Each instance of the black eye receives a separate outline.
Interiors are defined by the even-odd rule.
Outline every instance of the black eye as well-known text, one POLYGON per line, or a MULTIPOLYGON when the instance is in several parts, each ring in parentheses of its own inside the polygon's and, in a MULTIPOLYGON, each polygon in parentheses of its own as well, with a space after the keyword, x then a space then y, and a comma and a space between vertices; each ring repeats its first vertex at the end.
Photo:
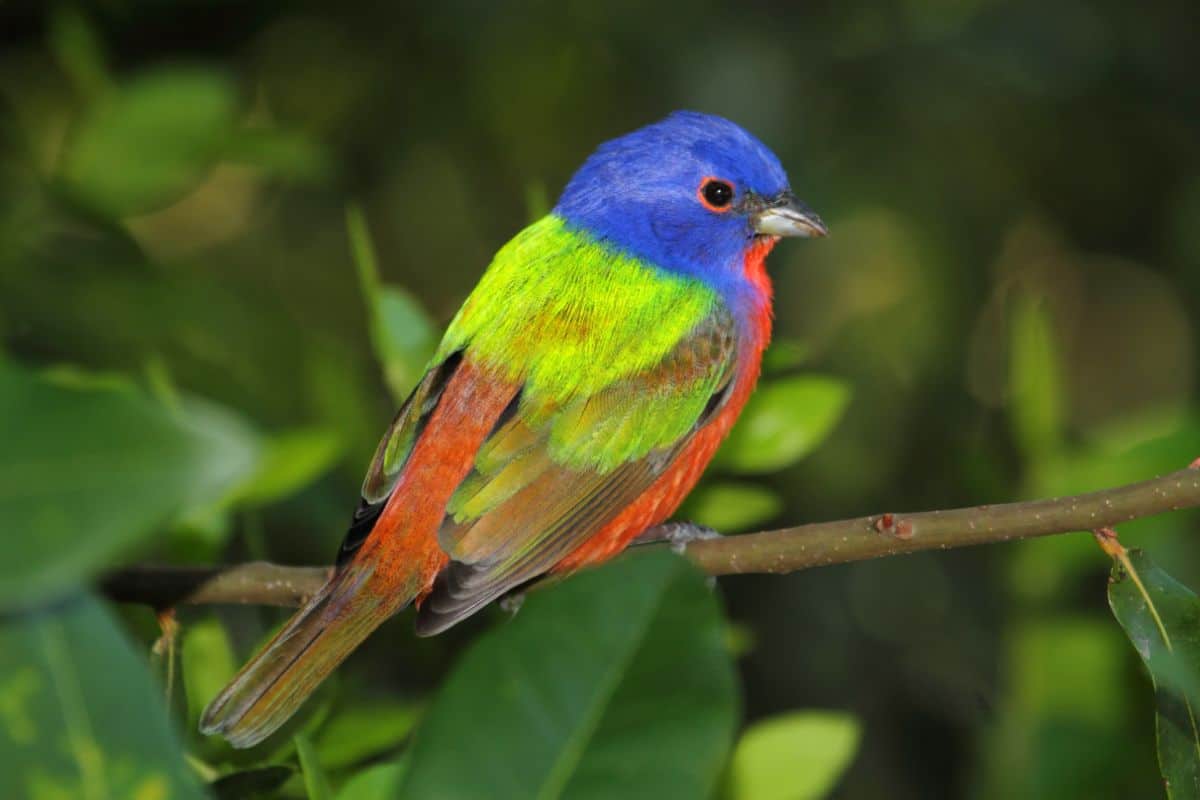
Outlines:
POLYGON ((727 209, 733 199, 734 191, 729 183, 716 179, 709 178, 704 181, 700 188, 700 196, 705 205, 712 210, 722 210, 727 209))

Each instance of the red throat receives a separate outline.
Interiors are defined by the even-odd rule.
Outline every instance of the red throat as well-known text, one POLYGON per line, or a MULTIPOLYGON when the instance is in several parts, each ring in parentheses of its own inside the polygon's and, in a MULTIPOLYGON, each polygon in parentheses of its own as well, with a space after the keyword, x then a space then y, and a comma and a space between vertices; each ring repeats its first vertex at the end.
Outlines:
POLYGON ((749 320, 751 329, 758 340, 755 344, 760 351, 769 341, 771 330, 773 287, 765 265, 765 259, 780 239, 774 236, 761 236, 755 238, 754 243, 745 251, 743 268, 745 276, 753 288, 754 304, 749 320))

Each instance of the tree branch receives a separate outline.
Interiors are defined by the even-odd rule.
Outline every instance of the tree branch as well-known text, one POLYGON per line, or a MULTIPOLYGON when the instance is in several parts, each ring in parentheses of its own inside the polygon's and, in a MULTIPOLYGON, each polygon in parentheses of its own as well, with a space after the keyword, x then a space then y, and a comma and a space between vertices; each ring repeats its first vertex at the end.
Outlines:
POLYGON ((785 573, 807 568, 934 549, 944 549, 1112 527, 1135 519, 1200 506, 1200 469, 1191 467, 1153 479, 1101 491, 1059 498, 907 514, 885 514, 841 521, 809 524, 786 529, 699 542, 688 547, 688 554, 703 571, 716 575, 762 572, 785 573))
MULTIPOLYGON (((694 541, 686 546, 686 555, 707 574, 786 573, 814 567, 934 549, 943 549, 1112 527, 1138 518, 1200 506, 1200 459, 1190 467, 1155 479, 1096 492, 1052 499, 907 514, 889 513, 847 520, 816 523, 758 533, 694 541)), ((102 592, 115 601, 149 604, 160 609, 177 605, 231 603, 298 606, 319 589, 329 574, 329 568, 284 566, 260 562, 221 567, 136 566, 112 572, 101 583, 102 592)))
POLYGON ((113 571, 103 578, 100 585, 101 592, 114 601, 147 604, 159 609, 184 604, 250 604, 292 607, 301 605, 319 589, 330 575, 330 568, 284 566, 261 561, 218 567, 194 567, 167 565, 139 565, 113 571))

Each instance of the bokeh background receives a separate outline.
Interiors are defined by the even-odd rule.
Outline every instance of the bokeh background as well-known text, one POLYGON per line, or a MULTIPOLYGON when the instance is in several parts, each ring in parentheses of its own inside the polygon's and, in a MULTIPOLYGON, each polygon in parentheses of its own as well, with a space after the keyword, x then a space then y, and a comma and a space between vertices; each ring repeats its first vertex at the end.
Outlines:
MULTIPOLYGON (((692 3, 308 3, 109 0, 87 6, 9 2, 0 7, 0 349, 15 362, 77 380, 130 380, 156 398, 203 398, 237 417, 274 461, 275 471, 238 500, 194 510, 115 560, 329 562, 343 531, 374 444, 439 333, 501 243, 549 207, 572 171, 597 143, 684 107, 718 113, 747 127, 777 151, 799 193, 831 226, 828 240, 784 243, 773 254, 778 344, 769 365, 775 393, 761 441, 743 438, 718 466, 689 512, 729 533, 822 519, 1000 501, 1102 487, 1176 469, 1200 454, 1196 377, 1200 288, 1200 33, 1193 4, 932 2, 692 3)), ((862 742, 833 796, 848 798, 1157 797, 1152 689, 1104 603, 1108 559, 1084 535, 834 567, 788 576, 723 578, 718 589, 734 627, 745 721, 793 709, 831 709, 857 719, 862 742)), ((464 647, 503 615, 495 611, 433 640, 414 640, 407 616, 386 626, 345 667, 347 691, 417 700, 435 689, 464 647)), ((1196 517, 1185 512, 1120 530, 1188 586, 1200 586, 1196 517)), ((183 629, 231 639, 238 660, 278 613, 183 611, 183 629)), ((148 643, 156 634, 148 611, 123 609, 125 625, 148 643)))

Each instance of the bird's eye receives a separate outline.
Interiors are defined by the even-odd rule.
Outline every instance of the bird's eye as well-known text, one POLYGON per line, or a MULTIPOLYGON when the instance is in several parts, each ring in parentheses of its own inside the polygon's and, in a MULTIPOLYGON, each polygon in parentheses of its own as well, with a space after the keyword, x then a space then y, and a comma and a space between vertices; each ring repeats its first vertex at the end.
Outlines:
POLYGON ((734 194, 734 189, 729 183, 715 178, 705 178, 699 188, 698 194, 702 204, 711 211, 721 213, 729 210, 734 194))

